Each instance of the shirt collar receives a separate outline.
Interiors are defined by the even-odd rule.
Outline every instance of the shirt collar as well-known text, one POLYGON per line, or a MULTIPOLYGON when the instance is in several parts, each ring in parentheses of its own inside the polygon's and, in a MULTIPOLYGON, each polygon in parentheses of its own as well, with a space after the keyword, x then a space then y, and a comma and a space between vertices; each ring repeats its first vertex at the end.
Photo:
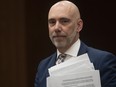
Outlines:
MULTIPOLYGON (((80 44, 80 39, 78 39, 69 49, 64 53, 67 54, 71 56, 77 56, 78 52, 79 52, 80 44)), ((61 54, 58 50, 57 48, 57 57, 61 54)))

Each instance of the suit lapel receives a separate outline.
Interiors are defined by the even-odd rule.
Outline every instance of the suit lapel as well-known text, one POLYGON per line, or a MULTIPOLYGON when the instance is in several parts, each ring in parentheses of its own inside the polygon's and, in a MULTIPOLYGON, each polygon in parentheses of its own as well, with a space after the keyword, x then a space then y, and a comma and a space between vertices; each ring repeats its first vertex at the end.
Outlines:
POLYGON ((55 52, 51 57, 48 65, 47 70, 46 77, 48 77, 49 76, 48 69, 53 66, 54 66, 56 62, 56 58, 57 56, 55 52))
POLYGON ((87 47, 88 49, 87 45, 86 45, 82 42, 81 41, 81 45, 77 56, 81 55, 85 53, 87 53, 87 47))

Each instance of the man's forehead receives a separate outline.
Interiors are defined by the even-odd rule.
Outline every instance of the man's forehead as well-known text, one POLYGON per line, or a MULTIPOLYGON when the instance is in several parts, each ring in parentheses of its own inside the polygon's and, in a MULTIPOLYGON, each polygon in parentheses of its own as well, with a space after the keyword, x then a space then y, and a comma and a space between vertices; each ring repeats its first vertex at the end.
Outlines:
POLYGON ((49 15, 67 15, 65 14, 69 15, 73 13, 74 12, 74 8, 70 5, 67 5, 67 3, 58 3, 54 5, 53 5, 50 10, 49 13, 49 15))
POLYGON ((74 4, 72 2, 66 1, 62 1, 58 2, 51 7, 49 12, 49 16, 55 15, 59 14, 57 15, 61 15, 63 12, 65 16, 67 13, 67 17, 68 15, 72 16, 76 16, 80 17, 80 13, 78 7, 74 4))
POLYGON ((50 8, 53 9, 61 7, 62 9, 65 8, 73 8, 73 4, 70 2, 66 1, 63 1, 59 2, 55 4, 50 8))
POLYGON ((73 12, 70 11, 72 10, 67 10, 67 8, 65 9, 60 8, 53 10, 49 13, 49 17, 47 18, 53 18, 57 19, 62 18, 69 18, 73 17, 73 12))

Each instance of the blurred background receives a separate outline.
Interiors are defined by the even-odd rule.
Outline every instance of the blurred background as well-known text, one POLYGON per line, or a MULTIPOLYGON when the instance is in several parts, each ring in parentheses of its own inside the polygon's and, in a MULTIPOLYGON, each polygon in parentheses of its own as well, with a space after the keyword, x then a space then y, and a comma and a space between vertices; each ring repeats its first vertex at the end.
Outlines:
MULTIPOLYGON (((60 1, 58 0, 1 0, 0 3, 0 87, 34 87, 34 80, 37 68, 38 65, 40 61, 51 54, 55 51, 55 47, 54 47, 49 39, 48 32, 47 17, 49 9, 55 2, 60 1)), ((79 7, 83 21, 84 21, 84 27, 81 33, 81 40, 87 44, 88 45, 94 47, 98 49, 105 50, 111 52, 116 55, 116 9, 116 3, 112 0, 69 0, 75 3, 79 7)))

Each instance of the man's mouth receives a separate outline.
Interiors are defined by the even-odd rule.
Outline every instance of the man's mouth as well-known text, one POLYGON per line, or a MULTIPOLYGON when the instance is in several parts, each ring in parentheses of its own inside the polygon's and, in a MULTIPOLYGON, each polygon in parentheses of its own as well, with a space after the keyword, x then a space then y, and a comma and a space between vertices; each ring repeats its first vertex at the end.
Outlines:
POLYGON ((56 40, 61 41, 65 39, 67 37, 63 35, 56 35, 58 36, 53 36, 53 39, 56 40))
POLYGON ((63 38, 67 36, 59 35, 57 36, 53 36, 53 38, 63 38))

